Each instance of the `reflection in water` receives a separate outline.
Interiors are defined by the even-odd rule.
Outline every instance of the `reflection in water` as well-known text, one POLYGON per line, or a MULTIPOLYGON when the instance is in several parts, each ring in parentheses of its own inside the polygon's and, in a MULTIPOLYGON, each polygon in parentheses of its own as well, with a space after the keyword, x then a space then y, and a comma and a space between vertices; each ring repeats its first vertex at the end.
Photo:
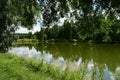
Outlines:
POLYGON ((37 52, 35 48, 33 46, 32 49, 29 49, 29 47, 14 47, 16 48, 12 48, 8 51, 11 53, 13 53, 19 56, 23 56, 27 58, 28 56, 29 58, 34 57, 39 58, 41 56, 41 52, 37 52))
POLYGON ((105 67, 103 76, 103 80, 115 80, 115 78, 111 72, 109 70, 106 64, 105 63, 105 67))
POLYGON ((116 71, 120 71, 120 67, 118 67, 117 66, 116 71))
MULTIPOLYGON (((73 43, 68 43, 62 42, 64 43, 60 42, 62 43, 50 43, 46 44, 42 43, 34 45, 26 44, 20 44, 13 47, 16 48, 20 48, 24 46, 24 49, 23 49, 17 52, 23 53, 21 52, 25 53, 24 50, 29 51, 29 49, 32 50, 35 48, 36 50, 36 52, 39 51, 38 53, 42 53, 40 54, 46 53, 52 54, 52 57, 57 58, 60 56, 61 56, 66 60, 77 61, 81 56, 84 63, 86 60, 89 61, 90 61, 92 58, 94 62, 95 60, 95 63, 99 64, 104 66, 104 64, 108 64, 106 65, 108 66, 110 70, 114 72, 116 68, 116 67, 120 66, 120 44, 94 44, 82 43, 78 43, 75 45, 71 44, 73 43)), ((40 56, 42 55, 38 54, 36 54, 36 56, 40 56)), ((14 51, 16 50, 11 50, 14 51)))
POLYGON ((92 73, 94 66, 93 60, 91 60, 90 62, 89 60, 88 67, 88 73, 92 73))
MULTIPOLYGON (((16 55, 21 56, 27 58, 31 58, 42 59, 44 63, 49 64, 62 70, 62 71, 66 70, 66 68, 70 70, 68 71, 74 72, 72 71, 77 71, 79 70, 81 65, 84 65, 83 61, 82 63, 82 58, 79 58, 78 61, 68 61, 66 60, 62 57, 58 57, 57 59, 53 57, 54 56, 47 51, 41 51, 43 52, 37 51, 33 46, 30 50, 28 47, 15 47, 13 48, 12 48, 8 51, 16 55)), ((96 77, 100 78, 98 77, 100 77, 100 73, 99 68, 94 66, 94 64, 93 60, 90 60, 88 63, 87 68, 87 72, 86 77, 91 77, 93 74, 94 68, 96 68, 96 77)), ((113 74, 111 73, 106 64, 105 65, 103 77, 103 80, 115 80, 115 78, 113 74)), ((120 67, 117 67, 116 69, 116 73, 118 71, 120 71, 120 67)))

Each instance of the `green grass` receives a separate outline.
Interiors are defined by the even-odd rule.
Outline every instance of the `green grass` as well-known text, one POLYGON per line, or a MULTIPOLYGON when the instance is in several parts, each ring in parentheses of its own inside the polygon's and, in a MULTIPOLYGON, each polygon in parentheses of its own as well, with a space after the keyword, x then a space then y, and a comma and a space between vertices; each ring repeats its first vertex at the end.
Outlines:
MULTIPOLYGON (((0 57, 0 80, 102 80, 103 76, 103 72, 104 72, 103 68, 99 68, 100 72, 100 74, 97 78, 96 71, 96 67, 95 67, 91 76, 87 75, 87 62, 86 62, 82 65, 78 68, 80 69, 76 71, 70 71, 69 67, 70 67, 68 63, 67 67, 65 71, 63 71, 59 68, 48 64, 46 64, 41 60, 30 59, 26 59, 19 57, 16 56, 11 54, 2 54, 1 52, 0 57)), ((116 79, 116 80, 120 80, 120 72, 118 72, 114 74, 116 79)))
POLYGON ((38 42, 38 40, 36 39, 29 39, 25 38, 23 39, 19 39, 16 41, 21 42, 38 42))
POLYGON ((13 45, 24 44, 22 43, 27 44, 34 44, 38 43, 38 40, 36 39, 18 39, 18 40, 12 43, 12 45, 13 45))
POLYGON ((39 71, 39 72, 34 71, 34 69, 33 68, 29 68, 28 64, 29 66, 29 61, 26 60, 22 58, 20 58, 10 54, 0 54, 0 80, 52 80, 52 78, 46 74, 39 71))

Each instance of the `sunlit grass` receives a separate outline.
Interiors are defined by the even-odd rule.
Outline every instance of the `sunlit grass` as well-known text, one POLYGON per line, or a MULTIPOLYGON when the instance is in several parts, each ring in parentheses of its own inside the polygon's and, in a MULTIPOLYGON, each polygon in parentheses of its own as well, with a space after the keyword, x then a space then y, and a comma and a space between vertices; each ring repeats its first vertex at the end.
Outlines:
POLYGON ((13 45, 24 44, 22 43, 27 44, 34 44, 38 43, 38 40, 36 39, 18 39, 18 40, 13 42, 12 45, 13 45))
MULTIPOLYGON (((44 74, 40 72, 36 72, 32 70, 28 67, 28 63, 29 65, 28 61, 22 58, 20 58, 10 54, 0 54, 0 80, 53 80, 46 74, 44 74)), ((31 68, 34 69, 36 68, 31 68)))

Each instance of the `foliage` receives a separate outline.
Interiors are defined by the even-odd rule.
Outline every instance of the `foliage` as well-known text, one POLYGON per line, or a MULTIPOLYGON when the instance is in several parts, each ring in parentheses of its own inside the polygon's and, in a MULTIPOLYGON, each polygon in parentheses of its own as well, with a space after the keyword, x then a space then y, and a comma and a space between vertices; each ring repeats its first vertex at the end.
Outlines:
POLYGON ((7 47, 11 45, 12 44, 10 44, 13 38, 13 35, 12 35, 14 31, 14 26, 10 26, 12 25, 11 21, 12 22, 10 18, 8 12, 7 14, 8 8, 7 10, 8 6, 6 6, 7 4, 6 0, 1 0, 0 3, 0 52, 1 50, 6 51, 7 47))
MULTIPOLYGON (((59 30, 61 31, 59 31, 62 36, 63 39, 73 38, 74 39, 72 35, 74 35, 75 36, 77 36, 77 38, 84 41, 85 40, 90 41, 88 40, 92 40, 95 42, 112 42, 119 41, 119 33, 117 33, 119 30, 119 25, 116 24, 118 24, 120 23, 118 17, 120 17, 119 14, 120 10, 119 6, 120 1, 117 1, 117 4, 115 1, 111 0, 104 1, 102 0, 90 0, 92 1, 84 0, 85 1, 79 0, 66 0, 62 1, 56 0, 57 1, 49 0, 45 0, 47 1, 41 0, 39 0, 41 4, 43 4, 45 5, 42 5, 43 11, 43 20, 44 26, 47 26, 48 28, 56 22, 58 22, 60 18, 67 18, 67 22, 70 23, 66 25, 66 21, 64 27, 67 26, 69 26, 70 28, 66 28, 65 31, 59 30), (71 33, 73 32, 70 30, 71 27, 74 28, 76 28, 75 35, 71 33), (115 39, 112 38, 116 37, 115 38, 115 39), (114 29, 114 34, 113 32, 114 29), (46 5, 44 4, 46 3, 46 5), (115 26, 117 25, 117 27, 115 26), (66 35, 67 37, 65 37, 66 35)), ((48 35, 48 39, 52 39, 51 33, 52 35, 51 29, 49 29, 46 34, 48 35)))
POLYGON ((32 32, 29 32, 28 34, 28 38, 31 39, 32 37, 32 32))
POLYGON ((45 26, 49 26, 50 28, 51 23, 55 22, 59 20, 59 18, 64 17, 71 17, 75 16, 75 19, 76 17, 78 21, 79 19, 81 14, 83 14, 84 19, 85 17, 89 17, 88 14, 89 14, 90 16, 91 12, 96 15, 103 11, 104 10, 106 10, 106 13, 108 13, 112 11, 112 9, 116 9, 114 10, 118 12, 120 11, 119 7, 120 1, 116 1, 116 2, 113 0, 105 0, 107 1, 101 0, 89 0, 91 1, 86 0, 82 1, 84 0, 63 0, 65 1, 57 0, 38 0, 38 1, 40 4, 42 8, 43 16, 43 22, 45 26), (80 11, 78 14, 77 11, 80 11))
POLYGON ((11 46, 11 44, 14 40, 14 33, 17 28, 18 24, 19 26, 21 25, 26 27, 30 29, 35 22, 35 16, 37 9, 39 9, 38 5, 36 1, 37 0, 18 0, 20 1, 16 0, 0 0, 0 51, 7 51, 9 46, 11 46))
POLYGON ((64 26, 65 31, 62 32, 62 29, 61 31, 61 35, 68 35, 64 37, 66 38, 64 39, 69 39, 76 38, 76 37, 81 40, 92 40, 96 42, 109 42, 119 41, 119 34, 120 30, 119 25, 120 23, 118 19, 120 16, 119 17, 120 11, 120 1, 118 0, 117 1, 111 0, 66 0, 62 1, 62 0, 19 0, 0 0, 0 45, 0 51, 6 51, 11 44, 13 40, 14 35, 13 37, 14 32, 17 28, 17 26, 23 26, 28 28, 29 29, 31 28, 33 24, 34 24, 38 21, 43 22, 44 25, 42 25, 46 28, 45 33, 47 35, 43 35, 44 33, 44 31, 40 33, 41 37, 41 39, 39 40, 54 38, 56 39, 58 34, 55 35, 56 32, 59 32, 57 28, 53 27, 56 29, 51 28, 50 30, 51 26, 56 25, 60 18, 67 18, 67 20, 65 21, 70 22, 64 25, 65 26, 70 26, 70 28, 65 28, 64 26), (73 27, 75 30, 75 35, 72 31, 73 27), (63 34, 63 32, 64 32, 66 33, 63 34), (115 38, 115 39, 112 38, 116 37, 115 38))
POLYGON ((45 39, 44 28, 43 29, 42 27, 40 32, 37 32, 34 34, 39 41, 44 41, 45 39))
MULTIPOLYGON (((120 25, 119 27, 120 22, 119 21, 115 19, 114 21, 112 18, 112 20, 108 17, 106 20, 103 15, 98 15, 100 16, 97 16, 93 18, 91 17, 92 18, 88 17, 85 21, 85 19, 81 19, 81 20, 74 24, 72 24, 67 21, 65 21, 64 25, 61 26, 55 25, 53 27, 49 28, 41 28, 41 31, 37 32, 36 33, 32 35, 33 36, 31 37, 36 36, 36 40, 37 39, 40 41, 49 40, 53 40, 57 41, 58 40, 62 41, 63 40, 67 40, 71 41, 75 39, 82 41, 86 41, 99 42, 119 42, 120 40, 120 36, 119 38, 120 33, 119 31, 120 25)), ((20 39, 29 38, 28 35, 28 34, 19 34, 20 39)))

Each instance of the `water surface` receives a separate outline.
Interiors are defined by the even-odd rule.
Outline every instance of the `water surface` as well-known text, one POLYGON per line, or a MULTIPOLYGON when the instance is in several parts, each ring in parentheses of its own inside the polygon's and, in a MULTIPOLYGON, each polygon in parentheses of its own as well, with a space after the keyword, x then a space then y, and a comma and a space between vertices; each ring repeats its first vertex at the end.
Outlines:
POLYGON ((9 51, 10 52, 12 52, 16 54, 23 55, 27 57, 27 56, 31 57, 29 56, 34 56, 38 58, 40 57, 40 54, 51 54, 56 60, 59 57, 63 57, 65 60, 76 61, 81 57, 83 61, 88 61, 92 60, 96 63, 100 65, 102 65, 107 64, 110 70, 115 71, 118 66, 119 68, 120 64, 120 44, 97 44, 81 43, 77 43, 77 44, 61 42, 62 43, 50 43, 44 44, 46 43, 33 44, 35 45, 31 44, 20 44, 12 47, 9 51), (24 53, 28 53, 29 54, 24 54, 24 53), (36 53, 38 54, 33 54, 36 53))

